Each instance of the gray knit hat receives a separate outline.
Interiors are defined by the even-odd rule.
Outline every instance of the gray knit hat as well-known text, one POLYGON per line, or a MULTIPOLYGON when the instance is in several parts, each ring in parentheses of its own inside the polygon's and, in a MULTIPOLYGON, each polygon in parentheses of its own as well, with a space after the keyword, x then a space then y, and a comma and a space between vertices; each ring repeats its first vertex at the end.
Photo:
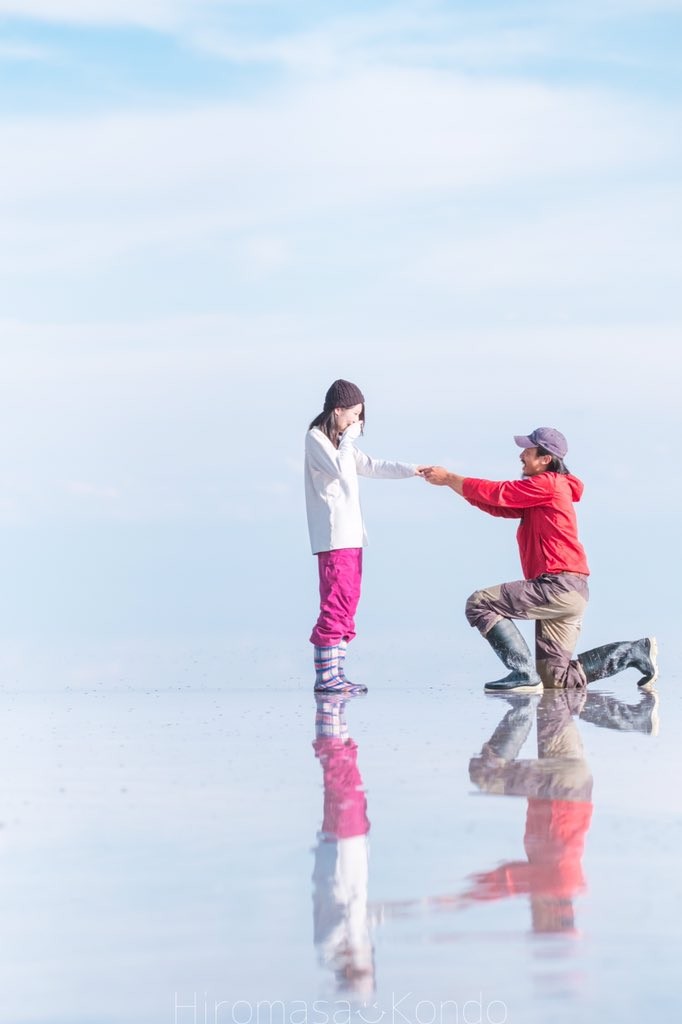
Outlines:
POLYGON ((355 384, 343 379, 337 379, 330 387, 325 395, 324 410, 325 414, 336 408, 350 408, 358 404, 364 404, 365 400, 364 396, 359 388, 355 384))

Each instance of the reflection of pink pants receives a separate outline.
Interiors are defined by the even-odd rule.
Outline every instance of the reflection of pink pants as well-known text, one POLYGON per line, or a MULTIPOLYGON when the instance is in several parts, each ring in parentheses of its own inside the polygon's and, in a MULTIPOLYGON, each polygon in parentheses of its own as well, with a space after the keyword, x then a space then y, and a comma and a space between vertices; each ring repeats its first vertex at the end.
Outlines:
POLYGON ((310 642, 318 646, 337 646, 342 639, 352 640, 355 635, 354 617, 360 597, 362 570, 362 548, 344 548, 318 554, 320 598, 320 613, 310 638, 310 642))
POLYGON ((350 738, 345 741, 337 737, 321 736, 313 743, 314 750, 322 765, 324 774, 324 816, 321 831, 331 838, 342 839, 367 834, 371 828, 367 813, 367 800, 361 776, 357 764, 357 744, 350 738))

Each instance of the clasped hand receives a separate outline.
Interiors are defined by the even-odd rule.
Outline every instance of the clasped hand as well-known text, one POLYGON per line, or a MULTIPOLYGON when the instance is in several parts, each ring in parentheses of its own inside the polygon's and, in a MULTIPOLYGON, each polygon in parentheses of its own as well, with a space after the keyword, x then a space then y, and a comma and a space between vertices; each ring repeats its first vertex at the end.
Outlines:
POLYGON ((417 466, 417 474, 431 484, 439 486, 443 486, 448 484, 450 475, 447 469, 441 466, 417 466))

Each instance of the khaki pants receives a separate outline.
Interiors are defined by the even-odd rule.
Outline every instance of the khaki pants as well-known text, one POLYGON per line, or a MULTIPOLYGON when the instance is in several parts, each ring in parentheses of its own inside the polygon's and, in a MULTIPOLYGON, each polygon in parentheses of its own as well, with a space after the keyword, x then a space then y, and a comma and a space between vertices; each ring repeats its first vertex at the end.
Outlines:
POLYGON ((587 576, 566 572, 557 574, 545 574, 534 579, 505 583, 477 591, 471 595, 466 604, 466 619, 485 636, 494 625, 503 618, 535 620, 535 654, 538 672, 546 688, 584 688, 586 684, 585 674, 578 660, 573 658, 589 596, 587 576))

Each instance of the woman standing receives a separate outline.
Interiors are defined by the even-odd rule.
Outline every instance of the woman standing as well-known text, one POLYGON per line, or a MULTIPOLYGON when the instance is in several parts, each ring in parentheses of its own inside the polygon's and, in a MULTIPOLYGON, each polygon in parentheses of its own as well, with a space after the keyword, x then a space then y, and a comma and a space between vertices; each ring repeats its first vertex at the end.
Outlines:
POLYGON ((312 422, 306 436, 305 457, 305 488, 307 515, 312 551, 318 557, 320 593, 320 612, 310 638, 314 646, 315 688, 316 692, 366 692, 366 687, 349 681, 343 672, 347 644, 356 636, 354 618, 361 591, 362 549, 367 543, 359 496, 358 475, 390 479, 400 479, 419 475, 422 467, 411 464, 373 459, 358 449, 354 443, 363 431, 365 420, 365 399, 357 385, 340 378, 332 384, 326 393, 323 410, 312 422))

